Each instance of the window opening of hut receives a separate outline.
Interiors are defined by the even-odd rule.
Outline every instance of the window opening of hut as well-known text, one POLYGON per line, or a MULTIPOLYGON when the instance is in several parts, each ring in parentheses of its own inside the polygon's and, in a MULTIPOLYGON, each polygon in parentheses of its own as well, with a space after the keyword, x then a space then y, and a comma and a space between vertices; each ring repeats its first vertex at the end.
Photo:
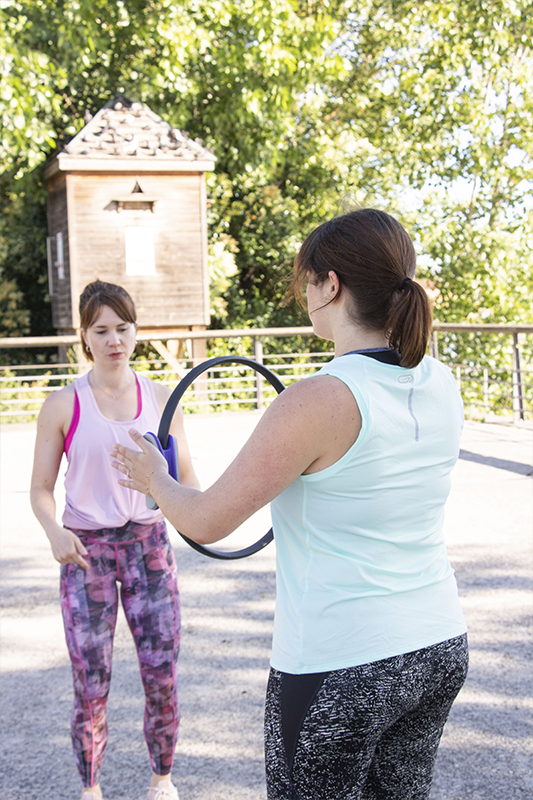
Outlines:
POLYGON ((152 227, 127 227, 124 229, 125 237, 125 252, 126 274, 130 276, 151 276, 156 274, 155 261, 154 231, 152 227))

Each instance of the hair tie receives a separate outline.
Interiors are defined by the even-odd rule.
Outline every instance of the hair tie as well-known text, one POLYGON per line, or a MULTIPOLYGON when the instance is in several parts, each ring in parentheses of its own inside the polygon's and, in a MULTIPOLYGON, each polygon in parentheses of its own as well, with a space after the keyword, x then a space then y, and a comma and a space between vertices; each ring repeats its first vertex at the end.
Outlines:
POLYGON ((401 282, 398 288, 398 291, 402 291, 406 283, 410 281, 412 282, 412 278, 408 276, 401 281, 401 282))

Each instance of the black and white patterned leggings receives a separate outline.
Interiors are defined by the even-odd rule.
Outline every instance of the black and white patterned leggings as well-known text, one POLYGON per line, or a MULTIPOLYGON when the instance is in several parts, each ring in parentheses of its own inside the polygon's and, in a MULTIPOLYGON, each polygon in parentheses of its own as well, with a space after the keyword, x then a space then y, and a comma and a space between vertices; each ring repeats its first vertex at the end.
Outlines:
POLYGON ((410 653, 355 667, 305 675, 292 675, 272 669, 268 683, 265 714, 265 751, 268 800, 425 800, 429 795, 436 753, 445 723, 453 703, 466 678, 468 666, 468 647, 466 634, 441 643, 410 653))

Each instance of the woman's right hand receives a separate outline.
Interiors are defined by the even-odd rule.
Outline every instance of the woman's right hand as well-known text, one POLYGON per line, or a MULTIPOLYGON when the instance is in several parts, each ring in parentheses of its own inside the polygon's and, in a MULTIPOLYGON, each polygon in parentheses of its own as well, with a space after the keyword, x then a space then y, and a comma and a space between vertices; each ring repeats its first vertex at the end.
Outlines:
POLYGON ((73 563, 77 564, 87 571, 90 565, 84 558, 88 553, 78 536, 68 529, 58 525, 53 531, 48 533, 48 537, 50 542, 54 558, 62 565, 73 563))

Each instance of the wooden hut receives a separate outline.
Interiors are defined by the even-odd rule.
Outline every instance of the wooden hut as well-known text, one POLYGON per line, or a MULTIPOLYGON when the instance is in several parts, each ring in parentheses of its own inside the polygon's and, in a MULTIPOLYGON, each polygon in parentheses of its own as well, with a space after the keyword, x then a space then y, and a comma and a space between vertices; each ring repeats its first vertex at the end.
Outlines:
POLYGON ((43 170, 48 190, 48 217, 49 235, 47 239, 49 282, 54 326, 58 333, 73 333, 79 327, 78 298, 85 285, 98 278, 124 286, 134 299, 141 331, 152 331, 163 340, 165 332, 205 329, 209 322, 209 286, 207 264, 207 240, 205 172, 214 169, 215 156, 198 142, 172 127, 144 105, 118 96, 105 105, 43 170))

